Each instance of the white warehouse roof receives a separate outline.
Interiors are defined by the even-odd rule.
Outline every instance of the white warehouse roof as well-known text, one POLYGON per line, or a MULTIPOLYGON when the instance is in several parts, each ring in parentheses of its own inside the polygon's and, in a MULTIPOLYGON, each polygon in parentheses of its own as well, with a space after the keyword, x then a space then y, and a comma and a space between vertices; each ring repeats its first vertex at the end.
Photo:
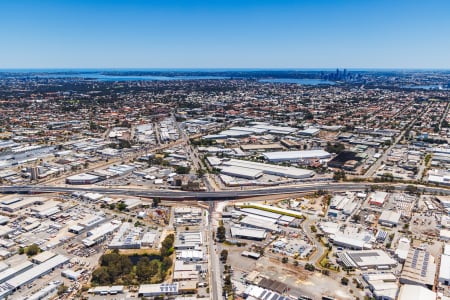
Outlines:
POLYGON ((267 160, 272 161, 295 161, 311 159, 326 159, 331 158, 331 154, 323 150, 306 150, 304 151, 288 151, 266 152, 262 154, 267 160))
POLYGON ((406 284, 401 287, 398 297, 398 300, 409 300, 413 299, 428 300, 436 300, 436 293, 424 287, 417 285, 412 285, 406 284))
POLYGON ((223 161, 222 165, 227 166, 232 166, 249 169, 258 170, 266 174, 285 177, 294 178, 306 178, 314 176, 315 172, 310 170, 292 167, 287 167, 262 163, 241 160, 233 159, 223 161))

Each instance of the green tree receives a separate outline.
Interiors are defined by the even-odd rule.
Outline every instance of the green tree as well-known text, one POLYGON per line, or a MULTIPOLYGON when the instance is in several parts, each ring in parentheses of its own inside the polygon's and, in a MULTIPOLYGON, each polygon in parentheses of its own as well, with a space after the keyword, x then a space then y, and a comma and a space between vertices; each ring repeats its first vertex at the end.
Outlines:
POLYGON ((191 169, 190 167, 181 166, 178 166, 175 168, 175 172, 179 174, 189 174, 189 173, 191 169))
POLYGON ((154 197, 152 200, 152 207, 155 208, 161 203, 161 199, 158 197, 154 197))
POLYGON ((150 266, 150 261, 148 257, 144 256, 145 257, 140 258, 136 266, 136 275, 138 278, 139 282, 148 282, 154 274, 151 273, 150 266))
POLYGON ((228 251, 225 249, 223 249, 220 254, 220 260, 224 263, 226 263, 228 255, 228 251))
POLYGON ((40 249, 37 244, 33 244, 29 246, 28 246, 25 251, 26 255, 30 257, 35 255, 39 253, 40 251, 40 249))
POLYGON ((217 228, 216 237, 217 238, 219 242, 221 242, 225 241, 226 235, 226 231, 224 226, 222 225, 221 225, 217 228))
POLYGON ((96 283, 97 284, 104 285, 112 283, 111 280, 110 273, 109 275, 107 267, 101 267, 94 270, 94 272, 92 274, 92 282, 96 283))
POLYGON ((117 205, 117 209, 120 211, 123 211, 127 209, 127 205, 123 202, 119 202, 117 205))

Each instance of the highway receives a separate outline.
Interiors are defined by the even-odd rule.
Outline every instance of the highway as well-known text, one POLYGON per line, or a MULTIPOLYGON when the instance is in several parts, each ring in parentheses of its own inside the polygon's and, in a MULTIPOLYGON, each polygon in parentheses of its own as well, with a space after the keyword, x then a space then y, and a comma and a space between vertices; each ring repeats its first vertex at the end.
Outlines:
MULTIPOLYGON (((138 197, 158 197, 162 199, 173 200, 200 200, 204 201, 225 200, 229 200, 250 197, 291 194, 307 192, 311 192, 319 190, 332 191, 351 191, 364 190, 375 184, 382 187, 391 186, 398 190, 403 190, 409 185, 400 183, 386 184, 362 182, 354 183, 339 182, 331 183, 320 183, 270 188, 262 188, 251 190, 218 191, 198 192, 163 190, 151 190, 127 188, 93 187, 67 186, 63 187, 40 185, 0 186, 0 193, 48 193, 57 192, 61 193, 82 192, 96 192, 104 194, 111 194, 126 195, 138 197)), ((450 194, 450 189, 435 187, 431 187, 420 185, 416 185, 421 191, 450 194)))

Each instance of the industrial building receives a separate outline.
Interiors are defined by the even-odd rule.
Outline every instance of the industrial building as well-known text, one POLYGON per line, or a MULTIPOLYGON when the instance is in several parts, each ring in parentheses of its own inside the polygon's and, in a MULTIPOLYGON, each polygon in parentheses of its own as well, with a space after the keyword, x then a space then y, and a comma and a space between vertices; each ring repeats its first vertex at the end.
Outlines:
POLYGON ((287 151, 267 152, 263 153, 264 158, 271 162, 298 162, 310 160, 317 160, 315 159, 323 160, 331 158, 331 154, 323 150, 306 150, 302 151, 287 151))
POLYGON ((134 227, 131 223, 125 222, 120 227, 118 231, 114 236, 112 240, 108 246, 111 249, 139 249, 141 246, 141 239, 142 229, 139 227, 134 227))
POLYGON ((403 237, 399 239, 397 248, 395 251, 395 255, 400 263, 403 263, 407 259, 410 247, 410 241, 408 238, 404 237, 403 237))
POLYGON ((233 238, 243 239, 256 240, 260 241, 265 239, 267 237, 267 233, 266 230, 262 229, 252 228, 237 226, 232 226, 230 227, 231 235, 233 238))
POLYGON ((66 270, 62 270, 61 273, 62 276, 74 281, 76 281, 81 277, 82 273, 80 272, 74 271, 70 269, 64 269, 66 270))
POLYGON ((380 216, 378 220, 378 223, 381 225, 392 227, 396 227, 398 224, 400 220, 401 214, 397 212, 388 210, 384 210, 380 216))
POLYGON ((175 239, 174 246, 175 250, 184 250, 193 249, 201 245, 202 245, 202 236, 201 232, 194 232, 188 231, 190 232, 177 232, 175 239))
POLYGON ((229 176, 242 178, 252 180, 254 180, 262 176, 263 176, 263 172, 259 170, 251 169, 243 167, 237 166, 221 166, 220 168, 221 170, 221 174, 227 175, 229 176))
POLYGON ((164 283, 160 284, 144 284, 140 285, 138 292, 138 297, 148 297, 163 296, 177 295, 178 293, 178 283, 164 283))
POLYGON ((254 179, 258 178, 264 174, 296 179, 302 179, 309 178, 315 175, 315 171, 298 168, 274 165, 268 164, 235 159, 231 159, 227 160, 223 160, 221 166, 217 166, 222 170, 226 170, 224 171, 228 174, 221 172, 226 175, 245 178, 250 179, 254 179))
POLYGON ((445 252, 441 257, 439 275, 439 282, 440 282, 445 285, 450 285, 450 255, 446 255, 445 252))
POLYGON ((405 262, 400 278, 400 283, 405 284, 411 284, 420 285, 430 289, 434 286, 434 281, 436 273, 436 265, 434 257, 428 251, 420 249, 414 248, 409 250, 408 256, 405 262))
POLYGON ((276 222, 275 220, 263 217, 257 216, 245 216, 240 222, 241 225, 248 227, 254 228, 258 228, 270 231, 271 232, 278 232, 280 231, 279 227, 275 224, 276 222))
POLYGON ((68 262, 69 258, 65 256, 61 255, 57 255, 43 263, 30 268, 24 272, 17 275, 10 279, 5 283, 10 289, 11 293, 23 286, 32 282, 38 278, 42 277, 44 275, 49 273, 58 267, 68 262))
POLYGON ((369 234, 362 233, 358 234, 347 234, 338 232, 334 234, 330 234, 329 241, 334 245, 353 250, 363 250, 372 249, 372 245, 371 242, 373 235, 369 234))
POLYGON ((368 285, 371 292, 372 292, 376 299, 391 300, 395 300, 399 289, 399 286, 397 282, 397 277, 393 273, 379 272, 372 272, 370 273, 364 273, 362 276, 368 285))
POLYGON ((368 201, 369 204, 372 205, 379 206, 379 207, 383 206, 388 197, 389 194, 385 192, 380 191, 376 191, 369 194, 368 201))
POLYGON ((203 251, 199 250, 182 250, 178 252, 177 253, 176 259, 185 262, 196 262, 203 261, 204 259, 203 251))
POLYGON ((85 246, 90 247, 95 245, 105 240, 109 234, 110 234, 115 231, 119 227, 121 223, 115 222, 108 222, 92 230, 87 233, 87 238, 82 240, 82 242, 85 246))
POLYGON ((436 300, 438 295, 434 292, 424 287, 418 285, 414 285, 406 284, 401 286, 398 296, 397 300, 409 300, 413 299, 428 300, 436 300))
POLYGON ((387 253, 382 250, 377 249, 375 250, 349 251, 338 253, 338 258, 341 263, 346 267, 351 268, 358 268, 362 270, 373 269, 378 269, 380 270, 393 268, 398 264, 396 260, 392 259, 387 253))
POLYGON ((98 182, 102 180, 102 178, 98 176, 90 174, 84 173, 80 173, 66 178, 66 184, 78 185, 93 184, 98 182))

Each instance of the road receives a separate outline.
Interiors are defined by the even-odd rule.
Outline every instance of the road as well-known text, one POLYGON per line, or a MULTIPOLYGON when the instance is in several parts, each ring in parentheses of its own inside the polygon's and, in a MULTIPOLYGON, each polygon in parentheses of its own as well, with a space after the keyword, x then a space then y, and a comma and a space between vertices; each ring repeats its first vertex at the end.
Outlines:
POLYGON ((307 237, 313 242, 316 249, 314 253, 310 258, 309 256, 309 261, 313 264, 318 263, 318 261, 323 254, 324 253, 324 249, 323 245, 319 242, 315 235, 311 230, 310 226, 315 223, 316 220, 311 216, 308 216, 302 225, 302 228, 307 237))
POLYGON ((218 221, 217 214, 215 210, 215 206, 213 202, 211 202, 208 216, 210 219, 208 223, 208 242, 209 260, 210 290, 210 299, 217 300, 222 299, 222 283, 221 274, 222 274, 220 265, 218 249, 216 244, 214 240, 214 232, 218 225, 218 221))
POLYGON ((398 136, 395 140, 384 152, 381 157, 377 159, 377 160, 367 171, 364 175, 363 177, 365 178, 369 178, 373 176, 383 162, 385 162, 387 157, 390 152, 403 138, 405 133, 411 129, 419 118, 420 118, 428 111, 429 107, 428 105, 423 111, 414 118, 398 136))
MULTIPOLYGON (((334 183, 324 183, 320 182, 315 184, 305 184, 285 187, 263 188, 248 190, 220 191, 198 192, 163 190, 151 190, 127 188, 93 187, 85 188, 77 186, 69 187, 68 186, 62 187, 39 185, 7 186, 0 186, 0 193, 30 193, 32 194, 56 192, 62 193, 79 192, 96 192, 104 194, 109 194, 126 195, 138 197, 148 197, 146 198, 159 197, 162 199, 214 201, 219 200, 229 200, 250 197, 254 197, 272 195, 279 195, 312 192, 319 190, 332 191, 359 191, 364 190, 373 185, 377 185, 381 187, 391 186, 398 190, 404 190, 409 184, 398 183, 392 184, 379 184, 367 182, 348 183, 344 182, 334 183)), ((414 185, 426 192, 450 194, 450 189, 438 187, 431 187, 420 185, 414 185)))

